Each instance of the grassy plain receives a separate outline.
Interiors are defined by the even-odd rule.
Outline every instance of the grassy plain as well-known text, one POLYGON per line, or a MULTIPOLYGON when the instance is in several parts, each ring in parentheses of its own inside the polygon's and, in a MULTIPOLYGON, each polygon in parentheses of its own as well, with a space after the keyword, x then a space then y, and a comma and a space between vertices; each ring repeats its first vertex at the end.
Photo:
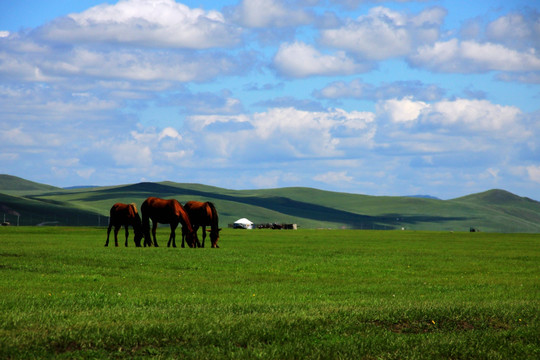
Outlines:
POLYGON ((134 248, 132 240, 128 248, 104 248, 105 228, 61 227, 12 227, 0 229, 0 358, 152 358, 241 359, 247 358, 288 359, 416 359, 436 358, 475 359, 528 359, 540 357, 540 283, 540 234, 508 234, 346 230, 250 231, 223 229, 219 249, 174 249, 165 247, 169 229, 159 228, 160 248, 134 248))

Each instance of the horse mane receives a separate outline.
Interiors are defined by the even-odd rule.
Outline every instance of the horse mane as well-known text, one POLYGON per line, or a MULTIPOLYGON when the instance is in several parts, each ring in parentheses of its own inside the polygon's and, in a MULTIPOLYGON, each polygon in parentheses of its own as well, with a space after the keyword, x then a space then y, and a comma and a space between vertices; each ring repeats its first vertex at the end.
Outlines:
POLYGON ((135 203, 131 203, 128 205, 133 206, 135 213, 138 214, 138 212, 137 207, 135 203))

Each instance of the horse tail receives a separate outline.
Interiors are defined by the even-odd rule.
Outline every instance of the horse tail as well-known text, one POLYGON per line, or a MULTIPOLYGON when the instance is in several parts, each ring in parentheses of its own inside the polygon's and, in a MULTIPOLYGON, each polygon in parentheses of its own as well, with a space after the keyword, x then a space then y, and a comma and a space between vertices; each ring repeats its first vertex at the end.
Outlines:
POLYGON ((212 221, 211 227, 213 231, 217 231, 219 226, 219 220, 217 211, 213 203, 211 202, 207 202, 208 207, 210 208, 212 221))
POLYGON ((213 203, 211 202, 207 202, 207 208, 209 208, 211 213, 211 227, 210 238, 212 242, 212 247, 214 248, 218 248, 217 241, 218 243, 219 237, 219 220, 217 211, 213 203))

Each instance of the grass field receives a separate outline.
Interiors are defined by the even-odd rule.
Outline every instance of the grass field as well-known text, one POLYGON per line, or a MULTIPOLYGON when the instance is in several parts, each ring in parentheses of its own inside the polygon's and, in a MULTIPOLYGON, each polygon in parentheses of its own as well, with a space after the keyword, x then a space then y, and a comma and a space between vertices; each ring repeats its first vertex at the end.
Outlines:
POLYGON ((128 248, 104 248, 106 228, 64 227, 11 227, 0 229, 0 358, 165 358, 366 359, 531 359, 540 357, 540 235, 436 232, 327 230, 276 231, 268 230, 222 230, 219 249, 174 249, 165 247, 169 230, 160 227, 158 236, 161 248, 134 248, 132 240, 128 248))

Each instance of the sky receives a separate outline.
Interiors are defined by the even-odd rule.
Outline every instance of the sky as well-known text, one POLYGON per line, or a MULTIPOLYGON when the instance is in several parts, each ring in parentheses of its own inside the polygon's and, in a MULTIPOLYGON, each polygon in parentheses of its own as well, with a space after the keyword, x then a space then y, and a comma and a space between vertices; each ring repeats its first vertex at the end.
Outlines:
POLYGON ((0 0, 0 172, 55 186, 114 185, 166 180, 182 183, 198 183, 232 189, 252 189, 302 186, 349 193, 396 196, 424 194, 448 199, 497 188, 540 201, 540 1, 521 0, 449 1, 305 0, 228 0, 224 1, 170 0, 0 0))

